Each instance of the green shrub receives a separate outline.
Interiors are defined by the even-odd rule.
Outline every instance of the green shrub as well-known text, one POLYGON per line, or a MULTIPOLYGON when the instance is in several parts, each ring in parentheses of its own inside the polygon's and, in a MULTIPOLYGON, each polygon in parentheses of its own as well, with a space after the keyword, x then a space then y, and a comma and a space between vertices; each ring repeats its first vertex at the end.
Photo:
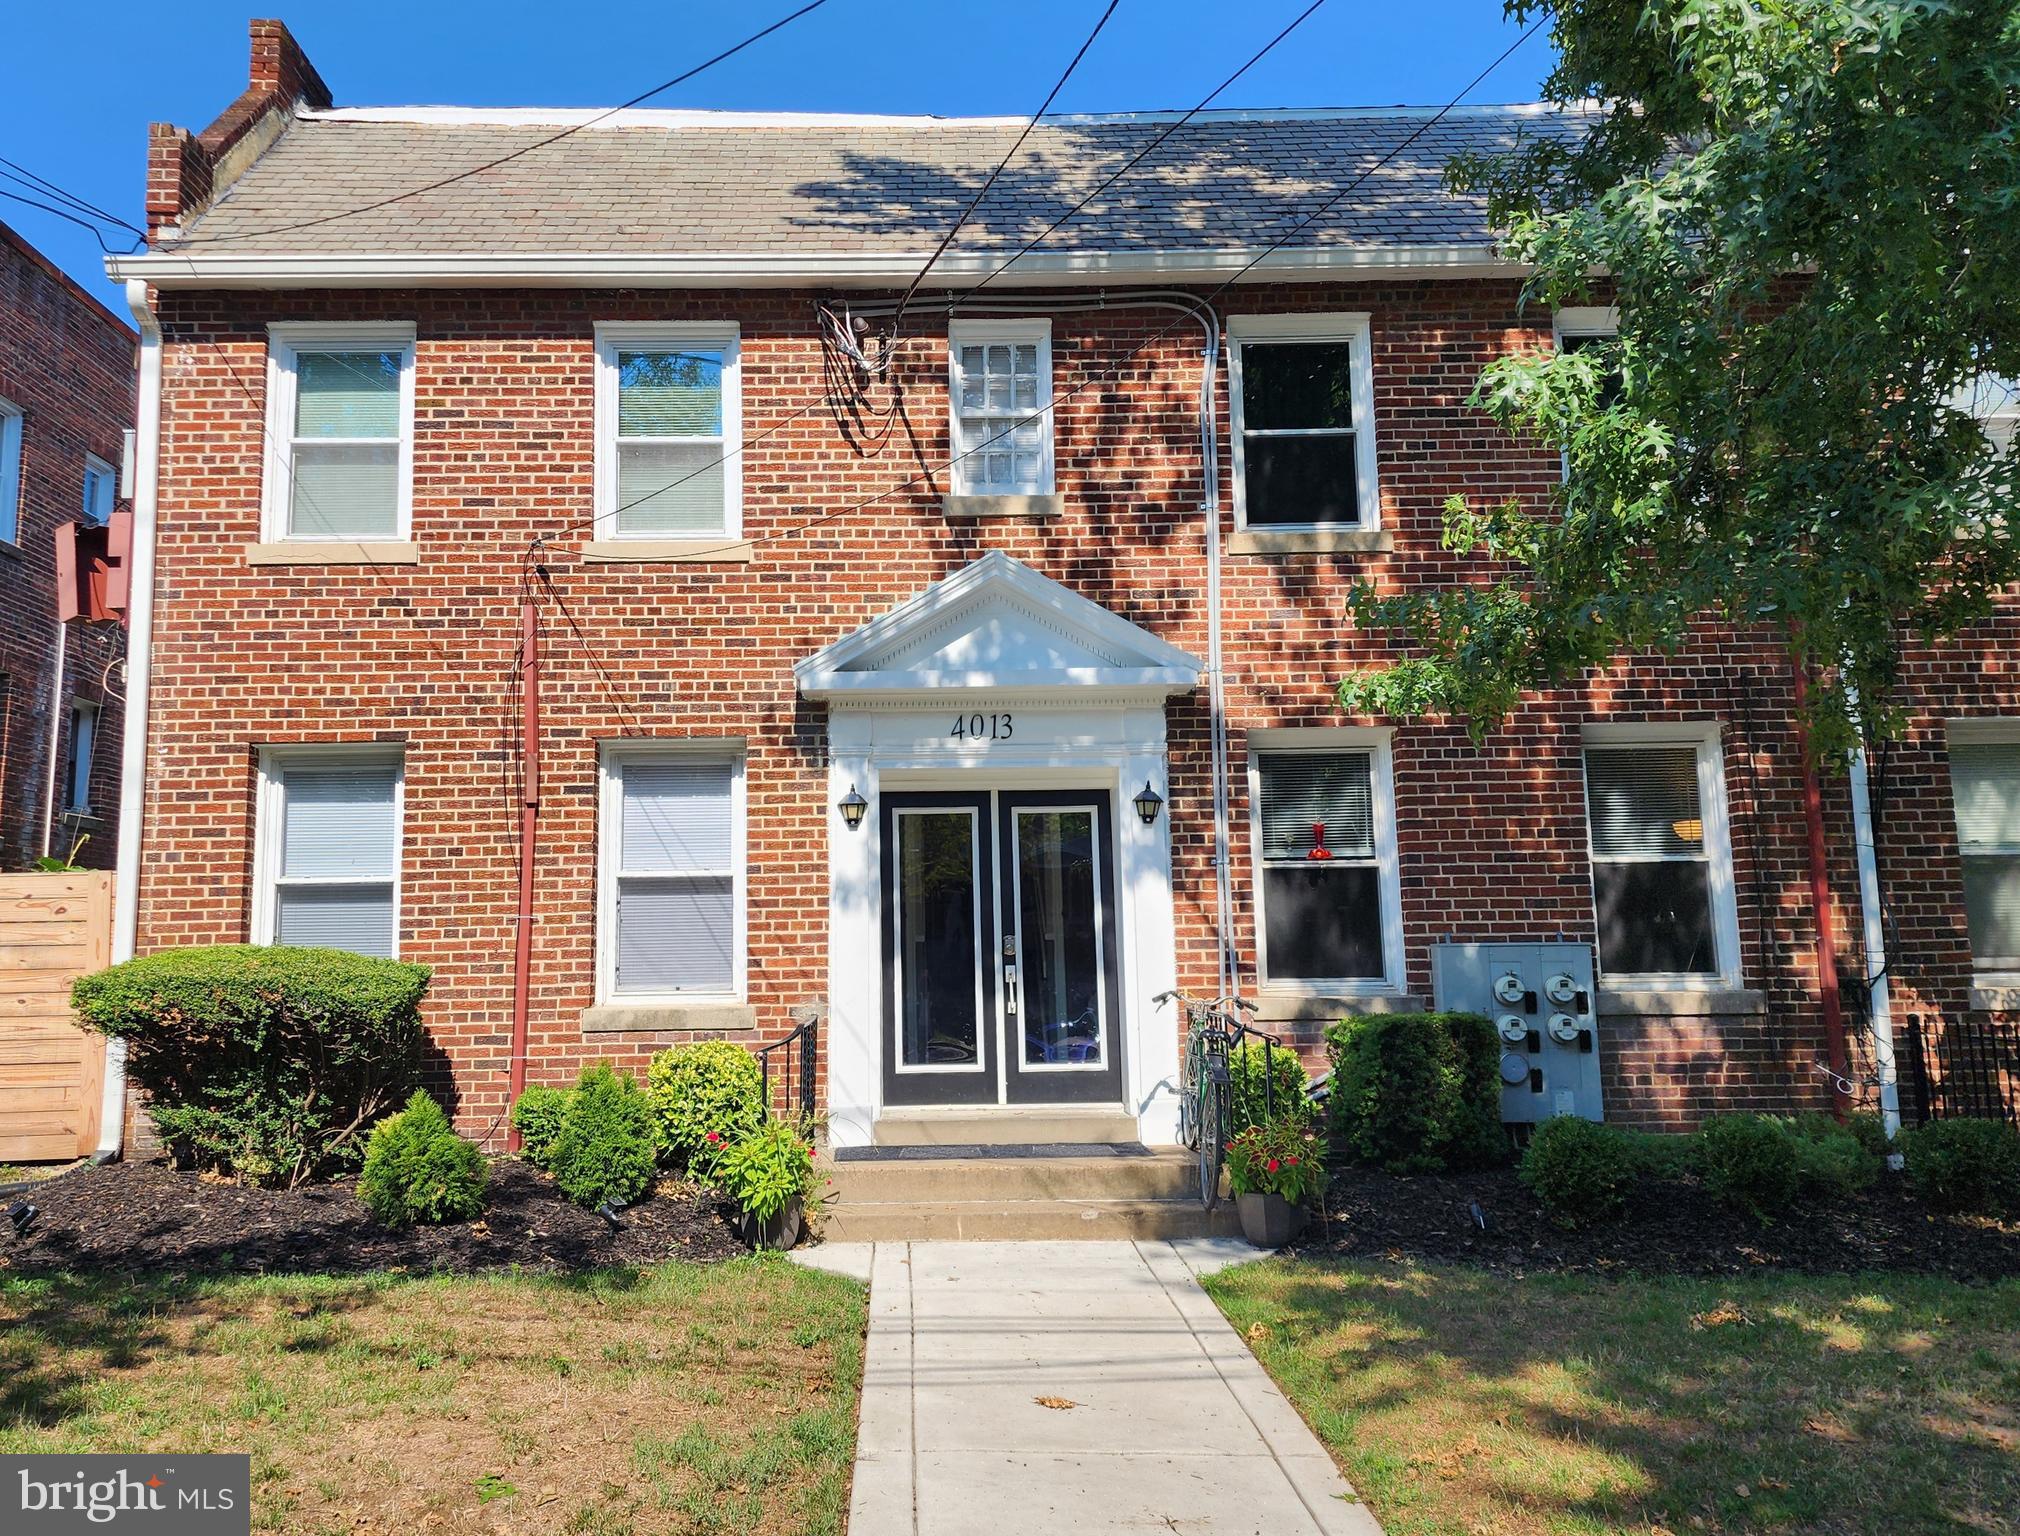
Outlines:
POLYGON ((1653 1179, 1676 1180, 1696 1172, 1698 1164, 1698 1147, 1696 1139, 1689 1135, 1657 1133, 1615 1126, 1615 1131, 1628 1151, 1637 1175, 1653 1179))
POLYGON ((1988 1119, 1944 1119, 1902 1132, 1902 1149, 1906 1173, 1913 1190, 1931 1206, 1944 1211, 1997 1217, 2020 1216, 2020 1132, 2002 1122, 1988 1119))
POLYGON ((657 1133, 651 1102, 633 1078, 618 1075, 606 1062, 587 1068, 570 1096, 552 1152, 551 1170, 561 1191, 576 1204, 592 1209, 609 1200, 621 1205, 632 1203, 652 1185, 657 1165, 657 1133))
POLYGON ((1643 1169, 1643 1151, 1630 1133, 1572 1115, 1559 1115, 1537 1126, 1521 1159, 1517 1173, 1555 1223, 1566 1228, 1586 1227, 1616 1215, 1624 1205, 1628 1188, 1643 1169))
POLYGON ((727 1148, 719 1157, 720 1184, 726 1194, 756 1223, 769 1222, 794 1200, 810 1201, 816 1184, 812 1147, 788 1122, 771 1119, 727 1148))
POLYGON ((1499 1045, 1493 1024, 1481 1015, 1457 1013, 1397 1014, 1349 1017, 1328 1028, 1326 1037, 1333 1071, 1328 1112, 1332 1145, 1359 1160, 1398 1172, 1432 1172, 1498 1162, 1506 1150, 1500 1120, 1499 1045))
POLYGON ((1280 1118, 1270 1123, 1251 1126, 1229 1141, 1227 1165, 1231 1187, 1236 1194, 1255 1193, 1277 1194, 1297 1206, 1315 1205, 1326 1188, 1326 1142, 1299 1119, 1280 1118))
POLYGON ((85 1024, 127 1044, 127 1073, 148 1094, 148 1112, 163 1143, 180 1164, 269 1184, 289 1184, 357 1165, 366 1127, 404 1099, 413 1086, 422 1035, 418 1006, 431 974, 427 967, 332 950, 277 946, 228 945, 163 951, 78 979, 71 1000, 85 1024))
POLYGON ((1271 1117, 1301 1125, 1308 1124, 1313 1116, 1308 1094, 1309 1079, 1295 1051, 1288 1048, 1249 1041, 1229 1052, 1231 1133, 1264 1124, 1271 1117))
POLYGON ((471 1219, 483 1211, 488 1169, 479 1147, 456 1134, 439 1103, 418 1089, 402 1111, 378 1122, 371 1131, 358 1184, 359 1196, 379 1221, 393 1228, 471 1219))
POLYGON ((714 1182, 724 1152, 764 1125, 763 1074, 756 1057, 741 1045, 726 1040, 709 1040, 672 1048, 655 1055, 648 1066, 647 1084, 662 1143, 675 1164, 696 1180, 714 1182))
POLYGON ((1767 1222, 1789 1207, 1801 1187, 1800 1141, 1787 1121, 1770 1115, 1738 1113, 1709 1117, 1699 1130, 1699 1163, 1706 1186, 1721 1201, 1767 1222))
POLYGON ((1798 1182, 1804 1193, 1822 1198, 1842 1198, 1870 1187, 1878 1178, 1884 1166, 1884 1132, 1880 1131, 1880 1148, 1875 1151, 1861 1122, 1869 1122, 1875 1131, 1881 1126, 1876 1116, 1853 1116, 1841 1124, 1833 1115, 1818 1112, 1795 1116, 1788 1122, 1796 1143, 1798 1182))
POLYGON ((521 1137, 521 1154, 526 1161, 539 1168, 552 1168, 552 1152, 573 1094, 568 1090, 546 1085, 531 1085, 524 1090, 512 1109, 512 1125, 521 1137))

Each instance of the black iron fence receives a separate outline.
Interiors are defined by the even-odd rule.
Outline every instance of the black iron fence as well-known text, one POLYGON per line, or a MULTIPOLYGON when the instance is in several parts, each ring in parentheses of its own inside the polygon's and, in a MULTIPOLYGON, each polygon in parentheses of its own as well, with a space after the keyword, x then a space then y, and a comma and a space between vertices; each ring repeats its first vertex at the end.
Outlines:
POLYGON ((793 1008, 796 1026, 789 1034, 757 1051, 763 1076, 766 1113, 792 1115, 804 1127, 811 1127, 816 1111, 819 1024, 825 1010, 816 1004, 793 1008))
POLYGON ((1938 1118, 1990 1118, 2020 1125, 2020 1019, 1966 1018, 1926 1030, 1921 1014, 1907 1017, 1899 1060, 1902 1115, 1916 1125, 1938 1118))

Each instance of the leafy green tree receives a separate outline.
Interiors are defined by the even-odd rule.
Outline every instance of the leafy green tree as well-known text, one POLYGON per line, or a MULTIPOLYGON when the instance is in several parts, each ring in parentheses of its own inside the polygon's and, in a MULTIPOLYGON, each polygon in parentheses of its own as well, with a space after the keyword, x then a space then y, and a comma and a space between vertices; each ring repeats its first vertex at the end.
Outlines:
POLYGON ((1618 340, 1563 354, 1506 356, 1483 372, 1473 400, 1509 431, 1564 448, 1567 480, 1551 506, 1447 504, 1445 544, 1478 562, 1467 581, 1446 589, 1353 593, 1356 618, 1407 637, 1404 660, 1343 681, 1340 701, 1352 712, 1461 715, 1480 733, 1509 715, 1527 690, 1567 681, 1624 653, 1677 648, 1706 620, 1782 635, 1811 674, 1810 721, 1822 757, 1903 728, 1896 688, 1905 652, 1980 622, 2019 574, 2012 534, 2020 467, 1983 407, 2020 379, 2020 0, 1510 0, 1512 18, 1547 17, 1560 57, 1545 94, 1586 114, 1587 134, 1531 134, 1507 153, 1454 162, 1450 181, 1485 195, 1510 257, 1531 266, 1525 305, 1618 304, 1618 340))

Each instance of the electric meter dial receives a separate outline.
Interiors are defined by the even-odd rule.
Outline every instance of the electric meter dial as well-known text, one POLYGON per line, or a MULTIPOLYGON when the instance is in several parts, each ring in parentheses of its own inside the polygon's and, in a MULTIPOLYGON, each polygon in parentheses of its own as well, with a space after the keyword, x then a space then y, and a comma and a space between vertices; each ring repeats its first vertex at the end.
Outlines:
POLYGON ((1546 994, 1550 1001, 1562 1005, 1572 1003, 1579 989, 1576 981, 1570 974, 1560 972, 1550 977, 1546 984, 1546 994))
POLYGON ((1577 1019, 1571 1015, 1559 1012, 1551 1015, 1548 1022, 1549 1033, 1555 1040, 1567 1044, 1575 1044, 1581 1033, 1581 1028, 1577 1019))
POLYGON ((1497 1023, 1501 1037, 1507 1044, 1520 1045, 1526 1041, 1529 1027, 1526 1019, 1520 1015, 1507 1013, 1500 1016, 1497 1023))
POLYGON ((1504 1053, 1500 1065, 1500 1075, 1504 1084, 1510 1086, 1520 1085, 1528 1080, 1530 1070, 1527 1059, 1521 1054, 1513 1051, 1504 1053))
POLYGON ((1509 971, 1498 977, 1494 984, 1494 995, 1500 1002, 1512 1004, 1519 1002, 1524 998, 1526 990, 1521 975, 1509 971))

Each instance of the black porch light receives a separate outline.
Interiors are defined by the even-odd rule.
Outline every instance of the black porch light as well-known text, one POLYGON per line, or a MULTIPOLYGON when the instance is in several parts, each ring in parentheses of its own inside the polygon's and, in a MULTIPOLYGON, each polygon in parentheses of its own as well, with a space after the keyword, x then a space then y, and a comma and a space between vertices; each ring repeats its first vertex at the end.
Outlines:
POLYGON ((1163 798, 1157 794, 1147 779, 1144 787, 1133 799, 1134 806, 1140 818, 1146 825, 1154 823, 1164 803, 1163 798))
POLYGON ((868 802, 860 793, 856 785, 852 784, 849 791, 838 803, 838 808, 847 827, 852 830, 859 828, 863 821, 868 807, 868 802))

